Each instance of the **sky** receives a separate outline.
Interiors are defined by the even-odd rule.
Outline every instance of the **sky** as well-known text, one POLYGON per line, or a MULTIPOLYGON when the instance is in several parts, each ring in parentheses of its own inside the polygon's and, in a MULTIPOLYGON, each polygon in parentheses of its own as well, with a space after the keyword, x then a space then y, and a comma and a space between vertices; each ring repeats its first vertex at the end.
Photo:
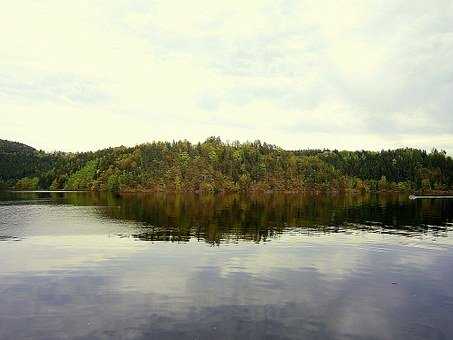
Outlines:
POLYGON ((453 1, 449 0, 369 0, 351 1, 266 0, 192 1, 152 0, 67 0, 13 1, 0 0, 0 138, 22 142, 44 150, 81 151, 162 140, 186 139, 193 142, 203 141, 210 136, 219 136, 226 141, 252 141, 257 139, 289 149, 323 148, 355 150, 360 149, 376 150, 403 147, 444 149, 453 156, 453 1))

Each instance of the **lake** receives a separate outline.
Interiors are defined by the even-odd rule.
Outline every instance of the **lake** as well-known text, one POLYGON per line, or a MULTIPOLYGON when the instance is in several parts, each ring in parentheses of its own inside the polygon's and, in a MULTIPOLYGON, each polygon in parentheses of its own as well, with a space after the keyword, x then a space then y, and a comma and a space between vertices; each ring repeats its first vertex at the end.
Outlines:
POLYGON ((3 193, 0 197, 0 339, 304 339, 453 339, 453 199, 425 199, 409 200, 408 195, 384 194, 347 195, 273 194, 200 196, 196 195, 140 194, 121 195, 86 193, 3 193))

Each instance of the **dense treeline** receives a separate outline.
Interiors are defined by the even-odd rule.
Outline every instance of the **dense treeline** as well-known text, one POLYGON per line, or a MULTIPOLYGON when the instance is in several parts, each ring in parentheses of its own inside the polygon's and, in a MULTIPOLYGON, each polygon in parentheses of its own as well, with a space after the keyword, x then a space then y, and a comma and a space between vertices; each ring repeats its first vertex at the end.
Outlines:
POLYGON ((453 189, 453 160, 443 152, 435 150, 429 153, 425 151, 412 149, 400 149, 377 152, 365 151, 309 150, 289 151, 258 141, 251 143, 224 143, 219 138, 211 137, 203 143, 193 144, 186 141, 170 142, 157 142, 130 147, 109 148, 95 152, 75 153, 45 153, 19 143, 0 141, 0 186, 5 188, 32 189, 112 191, 189 191, 193 192, 242 191, 342 191, 347 190, 370 191, 445 191, 453 189))

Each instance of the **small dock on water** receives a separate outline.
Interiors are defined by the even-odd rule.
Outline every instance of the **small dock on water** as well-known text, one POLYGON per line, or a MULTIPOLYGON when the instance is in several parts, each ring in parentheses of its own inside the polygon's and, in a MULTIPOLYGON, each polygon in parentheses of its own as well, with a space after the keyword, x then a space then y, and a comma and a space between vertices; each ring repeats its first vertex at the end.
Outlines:
POLYGON ((413 200, 418 199, 453 199, 453 195, 411 195, 410 194, 409 199, 413 200))

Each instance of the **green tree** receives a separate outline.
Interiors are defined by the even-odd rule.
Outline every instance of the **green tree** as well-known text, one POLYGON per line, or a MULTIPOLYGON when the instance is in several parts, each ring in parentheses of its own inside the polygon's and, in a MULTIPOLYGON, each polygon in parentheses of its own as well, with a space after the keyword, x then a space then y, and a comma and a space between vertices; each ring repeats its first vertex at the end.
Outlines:
POLYGON ((35 177, 31 178, 30 177, 26 177, 17 181, 15 187, 16 190, 37 190, 38 188, 39 178, 35 177))
POLYGON ((90 186, 96 174, 97 167, 98 161, 96 160, 91 160, 84 165, 81 169, 73 173, 69 178, 66 184, 65 189, 72 190, 83 190, 90 189, 90 186))

